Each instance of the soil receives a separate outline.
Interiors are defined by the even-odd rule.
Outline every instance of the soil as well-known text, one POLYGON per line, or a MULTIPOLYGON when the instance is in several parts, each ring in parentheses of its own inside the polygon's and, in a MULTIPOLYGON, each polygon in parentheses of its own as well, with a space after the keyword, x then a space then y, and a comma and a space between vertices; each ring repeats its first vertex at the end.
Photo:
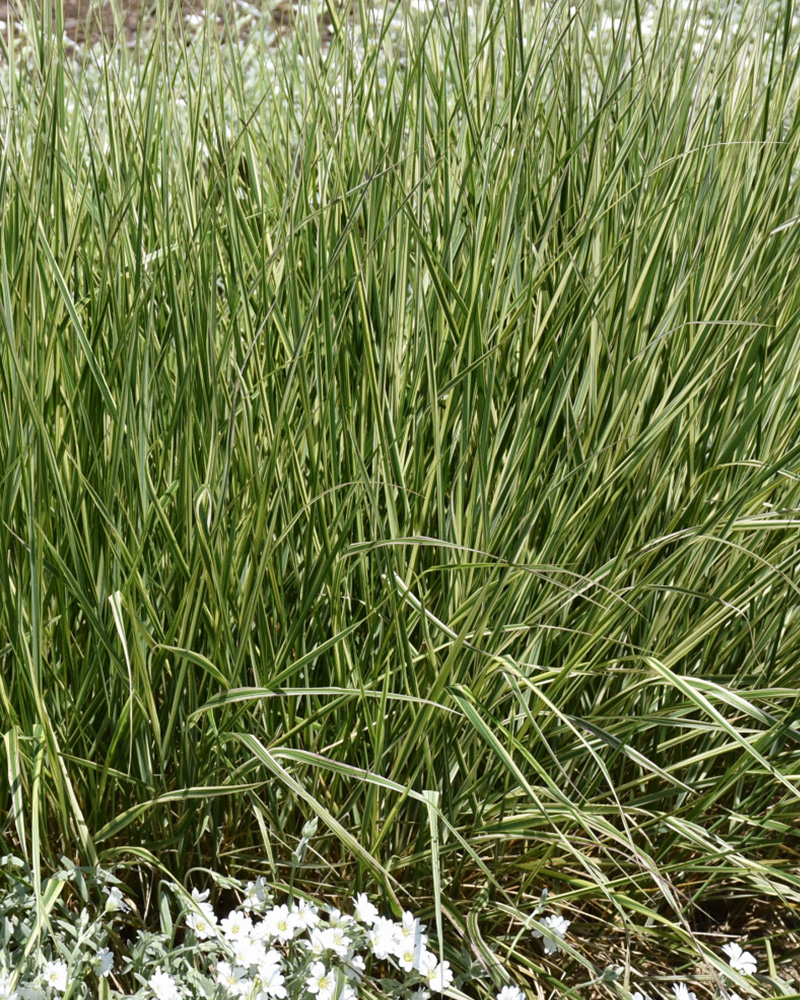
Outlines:
MULTIPOLYGON (((134 41, 140 28, 144 28, 155 19, 159 0, 118 0, 112 7, 112 0, 61 0, 63 11, 65 36, 73 43, 82 44, 87 40, 96 41, 103 35, 111 42, 116 41, 120 31, 124 33, 125 41, 130 44, 134 41), (118 12, 115 19, 114 6, 118 12)), ((183 17, 213 8, 217 12, 227 4, 231 6, 231 0, 167 0, 168 9, 175 16, 179 12, 183 17)), ((7 35, 7 25, 12 21, 21 22, 23 11, 29 7, 30 0, 0 0, 0 18, 5 24, 1 26, 3 35, 7 35)), ((277 4, 269 2, 268 7, 279 31, 289 28, 295 19, 292 0, 281 0, 277 4)), ((37 19, 41 18, 42 0, 35 0, 37 19)), ((55 0, 51 0, 52 16, 55 24, 55 0)), ((254 7, 262 7, 260 0, 250 0, 254 7)))
MULTIPOLYGON (((94 0, 62 0, 65 34, 74 42, 83 43, 87 38, 96 39, 101 32, 111 39, 115 39, 117 31, 113 10, 109 1, 99 4, 94 0)), ((121 6, 122 28, 128 38, 134 38, 140 18, 147 15, 147 3, 142 0, 128 0, 121 6)), ((21 21, 25 3, 17 0, 0 0, 0 18, 7 23, 11 21, 21 21)), ((37 16, 41 18, 42 8, 40 2, 37 6, 37 16)), ((55 23, 55 7, 53 3, 52 14, 55 23)))

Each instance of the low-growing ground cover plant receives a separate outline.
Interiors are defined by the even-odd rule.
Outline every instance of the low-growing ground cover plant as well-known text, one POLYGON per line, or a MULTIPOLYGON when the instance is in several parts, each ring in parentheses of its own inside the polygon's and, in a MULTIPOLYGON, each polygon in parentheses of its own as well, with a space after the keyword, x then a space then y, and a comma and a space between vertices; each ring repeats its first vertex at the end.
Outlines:
MULTIPOLYGON (((501 3, 307 5, 280 46, 266 13, 239 37, 241 6, 196 25, 156 9, 153 34, 132 49, 64 51, 59 8, 9 29, 0 85, 0 724, 0 851, 25 862, 37 887, 66 864, 130 873, 127 897, 157 965, 141 976, 173 976, 159 906, 161 880, 193 886, 194 869, 266 879, 278 900, 346 901, 368 890, 383 914, 421 919, 455 972, 505 970, 490 990, 670 993, 673 980, 702 999, 729 984, 745 997, 754 955, 766 955, 764 991, 791 992, 800 888, 798 869, 798 595, 800 480, 798 17, 794 3, 501 3)), ((70 961, 56 948, 37 969, 57 992, 70 961)), ((233 981, 251 977, 227 957, 233 981)))
MULTIPOLYGON (((81 868, 70 863, 43 882, 36 893, 29 869, 21 859, 8 855, 1 859, 0 908, 0 997, 4 1000, 49 1000, 56 997, 136 997, 142 1000, 180 1000, 187 997, 238 998, 245 1000, 357 1000, 358 995, 403 997, 427 1000, 434 994, 462 997, 465 984, 499 1000, 525 1000, 526 993, 512 982, 493 989, 492 978, 503 979, 504 971, 495 967, 493 978, 477 965, 455 972, 448 961, 439 957, 425 925, 408 910, 397 921, 383 915, 364 892, 351 899, 352 913, 294 896, 278 904, 262 877, 246 883, 210 872, 214 886, 238 897, 238 902, 221 917, 209 900, 210 890, 187 889, 166 881, 159 888, 159 929, 138 927, 133 937, 125 923, 132 911, 114 875, 99 868, 81 868)), ((733 940, 723 947, 733 970, 750 978, 757 970, 756 959, 733 940)), ((564 938, 568 923, 555 915, 542 918, 545 953, 552 954, 564 938)), ((643 1000, 648 994, 616 987, 621 971, 611 966, 599 978, 621 997, 643 1000)), ((695 995, 685 983, 674 983, 675 1000, 691 1000, 695 995)))

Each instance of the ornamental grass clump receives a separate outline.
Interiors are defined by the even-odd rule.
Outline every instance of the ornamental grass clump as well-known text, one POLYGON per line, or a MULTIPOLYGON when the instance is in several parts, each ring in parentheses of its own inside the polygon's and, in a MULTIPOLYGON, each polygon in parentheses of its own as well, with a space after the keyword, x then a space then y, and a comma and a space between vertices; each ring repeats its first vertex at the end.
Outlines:
MULTIPOLYGON (((384 916, 424 918, 398 954, 392 929, 357 918, 359 953, 423 989, 457 978, 472 961, 493 976, 492 988, 543 982, 563 994, 583 975, 600 992, 621 987, 604 968, 657 950, 665 983, 679 975, 702 1000, 716 978, 741 992, 762 983, 707 943, 772 933, 775 953, 791 953, 792 926, 765 929, 764 911, 800 909, 800 48, 796 4, 771 1, 308 3, 278 46, 272 19, 237 36, 240 3, 222 24, 183 22, 176 2, 153 7, 154 32, 128 46, 67 54, 60 3, 17 3, 28 19, 0 40, 0 851, 24 859, 33 872, 64 870, 63 856, 82 868, 139 866, 126 888, 45 959, 97 989, 223 989, 173 944, 193 934, 198 956, 224 938, 233 900, 179 923, 162 879, 194 886, 197 869, 268 876, 278 907, 346 899, 368 884, 384 916), (530 924, 547 884, 550 923, 530 924), (97 977, 85 964, 115 954, 115 968, 97 977), (447 927, 470 961, 447 949, 447 927), (311 851, 304 823, 320 821, 311 851)), ((302 982, 320 993, 342 956, 305 952, 302 982)), ((256 980, 246 954, 218 953, 221 976, 256 980)), ((273 948, 286 962, 298 928, 275 914, 273 948)), ((42 909, 21 915, 34 941, 49 933, 42 909)), ((36 965, 55 991, 64 970, 36 965)))

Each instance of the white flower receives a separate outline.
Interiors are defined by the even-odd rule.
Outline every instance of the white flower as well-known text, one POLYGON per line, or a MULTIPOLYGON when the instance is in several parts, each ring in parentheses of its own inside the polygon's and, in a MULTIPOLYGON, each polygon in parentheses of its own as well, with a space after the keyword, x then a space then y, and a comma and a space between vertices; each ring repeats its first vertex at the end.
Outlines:
POLYGON ((271 949, 265 952, 259 962, 259 974, 264 978, 266 974, 265 970, 276 968, 280 970, 282 967, 282 956, 275 949, 271 949))
POLYGON ((264 878, 260 876, 254 881, 248 882, 245 891, 242 906, 246 909, 259 909, 267 902, 267 897, 264 878))
POLYGON ((410 972, 414 969, 419 968, 421 957, 424 951, 423 947, 414 948, 413 943, 409 945, 399 948, 395 956, 403 971, 410 972))
POLYGON ((287 991, 284 985, 284 977, 279 966, 275 965, 265 966, 259 966, 259 977, 261 981, 261 987, 264 993, 271 997, 279 998, 281 1000, 287 996, 287 991))
POLYGON ((272 937, 268 928, 263 920, 254 923, 249 935, 250 940, 261 942, 271 941, 272 937))
POLYGON ((454 977, 448 961, 442 961, 437 968, 436 972, 433 976, 428 978, 431 989, 439 992, 443 992, 451 986, 454 977))
POLYGON ((396 926, 394 922, 380 916, 368 933, 368 942, 375 957, 380 960, 387 958, 390 953, 394 953, 397 945, 396 926))
POLYGON ((319 917, 317 913, 316 908, 313 904, 301 899, 299 902, 293 905, 291 911, 299 926, 309 929, 316 926, 319 922, 319 917))
POLYGON ((273 908, 265 913, 263 923, 270 938, 277 938, 281 942, 286 942, 292 940, 295 930, 298 926, 298 917, 289 911, 288 907, 284 904, 273 908))
POLYGON ((419 955, 426 950, 428 938, 423 932, 425 926, 409 912, 405 911, 402 918, 402 923, 394 924, 395 940, 391 953, 400 960, 407 972, 408 956, 412 956, 412 967, 418 967, 419 955))
POLYGON ((252 940, 247 937, 242 937, 234 940, 230 944, 235 963, 247 969, 254 965, 260 964, 264 959, 266 952, 262 942, 252 940))
POLYGON ((370 925, 374 924, 379 915, 377 907, 370 901, 365 893, 360 893, 354 899, 354 916, 357 921, 370 925))
POLYGON ((354 954, 347 961, 343 967, 345 975, 351 980, 360 981, 366 969, 365 962, 362 956, 358 954, 354 954))
POLYGON ((182 993, 179 987, 173 978, 168 974, 158 969, 149 980, 148 985, 158 1000, 182 1000, 182 993))
POLYGON ((252 920, 247 916, 242 914, 235 910, 232 910, 227 917, 220 920, 220 927, 226 939, 230 942, 236 941, 237 939, 249 937, 253 927, 252 920))
POLYGON ((424 938, 423 945, 427 939, 422 933, 427 927, 423 924, 408 911, 403 911, 402 920, 398 928, 398 936, 406 943, 417 940, 421 937, 424 938))
POLYGON ((340 957, 345 957, 349 950, 352 942, 350 937, 347 936, 341 926, 335 926, 327 929, 321 932, 320 937, 326 948, 332 950, 340 957))
POLYGON ((685 984, 681 983, 673 984, 673 990, 675 994, 676 1000, 697 1000, 695 993, 689 990, 685 984))
POLYGON ((738 943, 734 942, 730 942, 722 946, 722 950, 728 957, 730 967, 743 975, 751 975, 757 972, 757 962, 754 956, 748 951, 744 951, 738 943))
POLYGON ((109 975, 114 966, 114 955, 109 949, 105 948, 97 955, 97 972, 98 978, 104 978, 109 975))
POLYGON ((434 991, 442 992, 452 984, 453 974, 450 969, 449 962, 445 961, 439 963, 435 955, 428 951, 423 951, 419 963, 419 971, 429 988, 434 991))
POLYGON ((322 956, 327 949, 327 944, 324 936, 325 931, 315 928, 310 931, 308 940, 301 942, 313 956, 318 958, 322 956))
POLYGON ((43 984, 60 992, 65 992, 67 985, 67 974, 68 970, 67 965, 64 961, 57 960, 46 962, 41 976, 43 984))
POLYGON ((525 1000, 525 995, 517 986, 511 985, 506 985, 497 993, 496 1000, 525 1000))
POLYGON ((548 932, 542 932, 537 930, 533 932, 533 938, 543 938, 544 952, 548 955, 561 950, 559 941, 563 940, 570 922, 562 917, 555 915, 545 916, 540 922, 548 928, 548 932))
POLYGON ((212 937, 214 933, 213 928, 217 925, 218 921, 211 904, 204 902, 196 902, 199 912, 193 912, 188 914, 186 918, 187 925, 193 932, 198 941, 201 941, 212 937))
POLYGON ((310 968, 310 975, 305 982, 306 990, 316 996, 318 1000, 331 1000, 336 984, 335 978, 332 973, 328 971, 323 962, 313 962, 310 968))
POLYGON ((118 887, 114 886, 110 888, 104 888, 103 892, 106 892, 108 897, 106 901, 105 908, 105 912, 114 912, 118 911, 127 912, 131 909, 125 902, 123 898, 122 893, 118 887))
POLYGON ((210 894, 209 888, 201 892, 194 887, 191 892, 192 897, 195 902, 199 904, 205 902, 208 898, 210 894))
POLYGON ((232 965, 223 961, 217 963, 215 971, 215 980, 217 984, 223 986, 230 991, 234 991, 238 985, 246 977, 246 970, 241 967, 232 965))
POLYGON ((338 909, 332 907, 329 911, 329 917, 328 922, 330 927, 345 927, 354 924, 355 922, 354 918, 348 914, 344 914, 338 909))
POLYGON ((0 975, 0 1000, 17 1000, 19 995, 11 989, 12 979, 12 975, 0 975))

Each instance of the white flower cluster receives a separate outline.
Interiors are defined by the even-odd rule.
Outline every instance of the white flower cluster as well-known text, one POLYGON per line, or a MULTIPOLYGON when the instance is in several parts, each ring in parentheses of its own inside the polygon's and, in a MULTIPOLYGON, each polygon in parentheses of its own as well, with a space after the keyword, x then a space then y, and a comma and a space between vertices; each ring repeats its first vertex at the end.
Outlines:
MULTIPOLYGON (((440 960, 428 947, 427 927, 407 910, 398 922, 383 916, 363 892, 355 897, 352 916, 335 909, 322 910, 306 900, 272 906, 262 879, 248 884, 242 904, 220 919, 207 899, 209 892, 192 891, 191 908, 185 923, 202 949, 215 982, 225 996, 250 1000, 278 1000, 307 994, 309 1000, 357 1000, 358 988, 374 958, 405 974, 404 986, 416 987, 415 996, 423 1000, 433 992, 443 993, 454 981, 449 962, 440 960)), ((157 1000, 176 1000, 183 995, 176 983, 160 970, 148 983, 157 1000)))
MULTIPOLYGON (((183 916, 174 923, 166 896, 161 896, 161 931, 141 929, 124 954, 116 957, 107 945, 121 939, 111 926, 116 920, 138 921, 132 901, 123 894, 122 885, 111 873, 71 865, 47 879, 71 883, 88 905, 77 910, 61 898, 50 913, 49 931, 34 954, 26 957, 36 904, 29 871, 20 859, 0 857, 0 874, 13 884, 10 891, 0 884, 0 1000, 87 1000, 98 995, 97 983, 102 982, 107 1000, 229 1000, 358 1000, 359 996, 384 996, 399 1000, 428 1000, 432 994, 458 996, 461 983, 481 974, 467 969, 457 981, 448 961, 441 960, 430 945, 425 925, 408 910, 397 920, 385 917, 363 892, 354 897, 351 914, 297 897, 276 905, 262 877, 248 883, 209 873, 226 894, 236 893, 242 901, 221 917, 209 901, 210 891, 188 893, 171 882, 161 885, 179 898, 183 916)), ((558 914, 542 915, 548 894, 544 891, 530 927, 548 957, 561 952, 571 922, 558 914)), ((721 946, 732 974, 748 977, 757 973, 758 961, 745 945, 732 941, 721 946)), ((699 1000, 688 984, 677 981, 666 996, 633 991, 631 1000, 699 1000)), ((526 992, 509 982, 495 993, 496 1000, 526 1000, 526 992)), ((623 969, 609 965, 598 982, 618 983, 623 969)), ((728 988, 724 1000, 742 1000, 728 988)), ((487 983, 478 993, 487 996, 487 983)))

